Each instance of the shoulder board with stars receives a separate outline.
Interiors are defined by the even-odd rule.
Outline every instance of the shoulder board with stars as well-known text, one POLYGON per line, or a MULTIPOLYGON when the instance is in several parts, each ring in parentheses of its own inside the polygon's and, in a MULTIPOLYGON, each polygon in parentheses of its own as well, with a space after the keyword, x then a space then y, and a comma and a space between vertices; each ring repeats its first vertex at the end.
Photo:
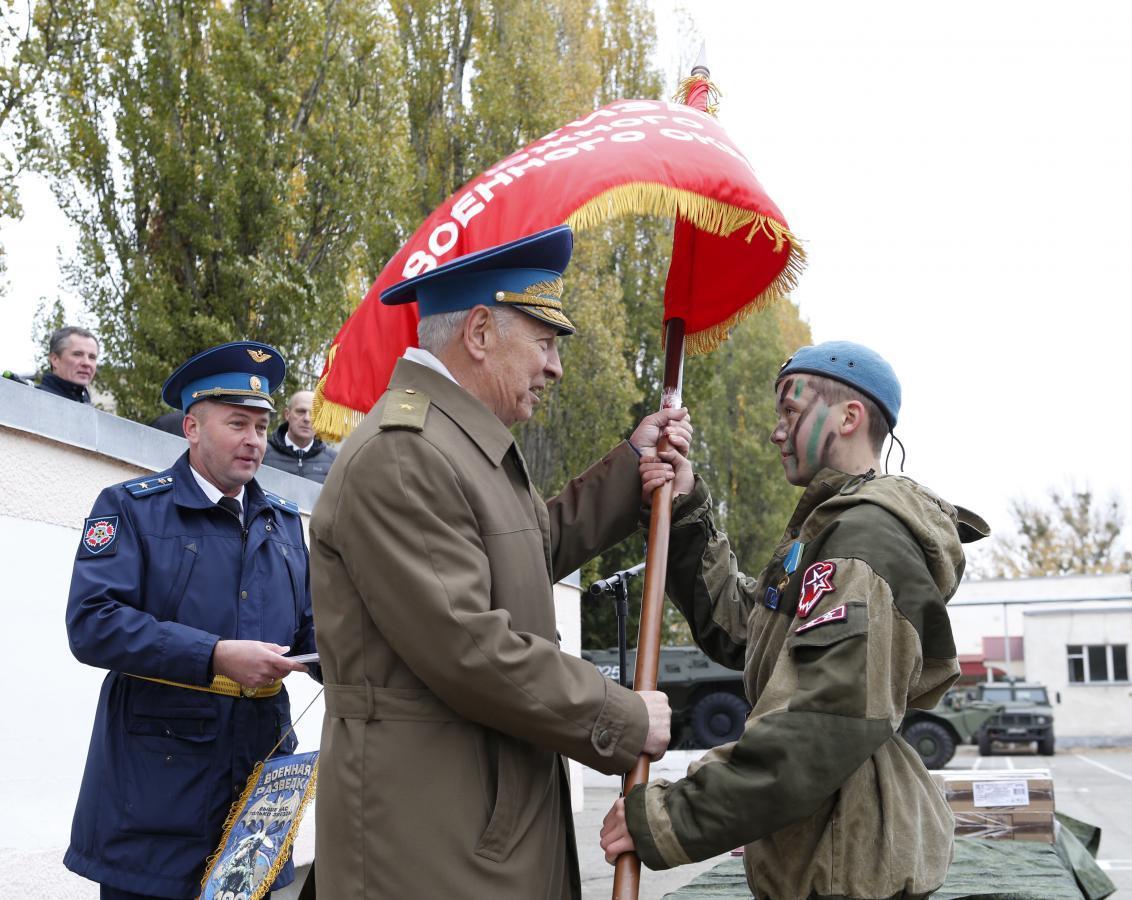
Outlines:
POLYGON ((300 511, 298 505, 292 501, 267 491, 264 492, 265 499, 273 506, 291 514, 298 515, 300 511))
POLYGON ((412 388, 390 390, 387 395, 380 425, 381 430, 401 429, 419 432, 423 429, 431 401, 428 396, 412 388))
POLYGON ((135 498, 144 497, 171 489, 174 482, 173 476, 167 474, 127 483, 123 487, 135 498))

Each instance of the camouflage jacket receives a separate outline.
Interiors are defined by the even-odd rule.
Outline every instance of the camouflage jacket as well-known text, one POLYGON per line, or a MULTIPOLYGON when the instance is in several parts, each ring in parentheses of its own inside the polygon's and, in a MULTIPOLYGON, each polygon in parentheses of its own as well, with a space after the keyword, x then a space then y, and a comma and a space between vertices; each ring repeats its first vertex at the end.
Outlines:
POLYGON ((964 564, 954 508, 906 477, 863 478, 824 469, 807 487, 769 564, 756 579, 740 574, 726 537, 715 528, 710 496, 702 481, 674 509, 667 591, 684 613, 701 648, 719 662, 744 671, 746 690, 753 707, 740 740, 711 750, 678 782, 655 781, 633 789, 626 801, 627 821, 641 859, 654 870, 701 860, 744 843, 748 881, 757 898, 918 896, 942 884, 951 858, 953 819, 917 755, 897 733, 907 705, 930 709, 960 673, 945 604, 958 586, 964 564))

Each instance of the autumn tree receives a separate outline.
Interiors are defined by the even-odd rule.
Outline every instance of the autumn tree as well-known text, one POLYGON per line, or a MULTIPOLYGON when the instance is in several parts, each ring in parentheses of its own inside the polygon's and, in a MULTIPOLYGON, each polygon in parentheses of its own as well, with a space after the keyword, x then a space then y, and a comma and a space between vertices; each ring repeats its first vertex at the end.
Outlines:
POLYGON ((80 0, 72 24, 82 38, 54 59, 43 100, 54 188, 63 211, 77 227, 80 244, 65 274, 95 317, 107 364, 99 380, 115 396, 120 414, 143 419, 158 411, 158 388, 171 369, 191 353, 225 340, 251 337, 279 346, 291 362, 291 386, 313 381, 326 339, 350 310, 374 271, 399 245, 411 176, 405 160, 402 83, 396 78, 397 50, 389 20, 371 4, 348 0, 214 3, 203 0, 80 0))
POLYGON ((1123 506, 1117 497, 1100 500, 1087 488, 1072 487, 1064 490, 1052 489, 1046 502, 1017 499, 1010 503, 1010 513, 1015 533, 995 539, 989 549, 989 556, 977 568, 984 576, 1009 578, 1051 576, 1073 574, 1108 574, 1132 571, 1132 552, 1122 549, 1120 540, 1124 519, 1123 506))
MULTIPOLYGON (((99 373, 125 415, 144 419, 157 411, 157 387, 188 354, 220 341, 250 336, 276 345, 293 361, 290 387, 320 372, 326 344, 385 263, 434 207, 477 173, 562 124, 614 99, 665 97, 673 91, 655 68, 655 26, 645 0, 344 0, 213 3, 194 0, 65 0, 76 5, 66 20, 77 36, 52 62, 42 92, 47 162, 61 206, 81 235, 67 274, 97 322, 106 362, 99 373)), ((539 489, 548 495, 627 434, 635 422, 657 407, 663 357, 660 345, 661 304, 672 239, 672 220, 642 215, 608 223, 578 234, 565 297, 581 336, 562 342, 565 377, 517 437, 539 489)), ((764 444, 772 376, 804 327, 790 303, 741 324, 729 346, 687 366, 686 395, 699 428, 695 456, 746 566, 755 567, 792 502, 764 444)), ((585 580, 643 558, 639 536, 586 567, 585 580)), ((585 611, 586 642, 608 643, 614 624, 609 610, 585 611)))
MULTIPOLYGON (((53 60, 59 53, 70 49, 79 38, 72 0, 42 0, 36 3, 5 0, 0 6, 0 219, 19 219, 22 215, 17 182, 39 150, 41 137, 35 103, 53 60)), ((0 274, 4 271, 3 247, 0 247, 0 274)))

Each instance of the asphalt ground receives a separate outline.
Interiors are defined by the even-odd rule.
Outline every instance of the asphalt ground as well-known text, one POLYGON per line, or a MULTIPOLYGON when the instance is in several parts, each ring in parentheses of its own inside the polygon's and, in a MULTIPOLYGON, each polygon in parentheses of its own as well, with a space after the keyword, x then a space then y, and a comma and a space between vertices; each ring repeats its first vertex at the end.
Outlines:
MULTIPOLYGON (((1026 751, 980 758, 975 747, 963 746, 946 768, 952 769, 998 770, 1048 768, 1053 776, 1056 809, 1102 829, 1098 862, 1119 889, 1114 896, 1132 898, 1132 748, 1059 750, 1053 758, 1026 751)), ((612 895, 613 868, 606 863, 598 842, 602 819, 619 793, 618 780, 586 769, 584 775, 585 796, 584 809, 575 813, 584 900, 608 900, 612 895)), ((659 900, 726 858, 726 854, 704 862, 658 873, 642 868, 640 900, 659 900)), ((705 751, 671 751, 650 771, 651 776, 674 780, 682 776, 688 764, 705 751)))

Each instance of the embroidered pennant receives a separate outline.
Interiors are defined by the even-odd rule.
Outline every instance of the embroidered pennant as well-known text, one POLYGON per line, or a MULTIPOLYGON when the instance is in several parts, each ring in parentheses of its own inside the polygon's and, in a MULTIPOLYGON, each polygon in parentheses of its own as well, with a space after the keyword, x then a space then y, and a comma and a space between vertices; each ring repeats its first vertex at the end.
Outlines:
POLYGON ((86 519, 83 528, 82 543, 80 549, 82 556, 104 555, 113 555, 116 551, 116 544, 119 533, 119 515, 97 516, 86 519))
POLYGON ((845 620, 847 616, 847 607, 843 604, 819 616, 813 620, 800 626, 793 633, 798 634, 828 623, 845 620))
POLYGON ((837 565, 829 561, 821 561, 813 564, 807 569, 803 577, 797 611, 797 616, 804 619, 824 595, 836 590, 833 580, 837 565))

